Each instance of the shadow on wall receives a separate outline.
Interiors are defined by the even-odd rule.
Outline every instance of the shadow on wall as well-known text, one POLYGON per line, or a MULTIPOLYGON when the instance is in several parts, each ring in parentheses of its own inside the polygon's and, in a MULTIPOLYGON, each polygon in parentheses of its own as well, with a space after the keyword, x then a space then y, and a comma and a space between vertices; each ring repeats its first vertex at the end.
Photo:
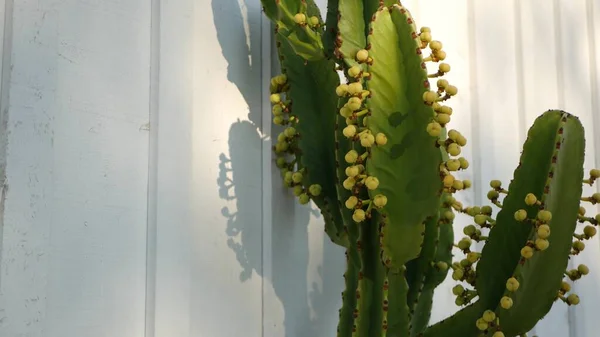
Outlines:
MULTIPOLYGON (((221 153, 218 182, 220 198, 235 202, 236 211, 224 206, 221 213, 228 219, 226 231, 229 246, 235 253, 241 268, 240 281, 244 282, 256 275, 263 278, 262 249, 271 250, 273 275, 270 281, 282 309, 284 327, 266 327, 285 332, 285 337, 299 337, 319 335, 334 335, 337 322, 337 310, 341 305, 341 294, 343 283, 343 253, 326 237, 321 240, 321 234, 309 229, 311 210, 308 206, 298 206, 292 195, 281 186, 277 169, 273 165, 274 182, 273 190, 263 192, 273 194, 273 210, 272 247, 261 247, 263 224, 249 221, 256 212, 256 207, 261 207, 261 197, 255 193, 261 182, 261 177, 247 177, 247 167, 261 161, 259 153, 247 148, 261 148, 251 145, 265 141, 260 134, 270 134, 271 130, 261 130, 262 115, 261 58, 271 55, 261 55, 261 11, 258 0, 251 0, 249 6, 241 0, 212 0, 213 18, 223 55, 228 63, 228 80, 235 84, 249 106, 249 120, 237 121, 231 125, 229 132, 229 156, 221 153), (323 246, 323 263, 316 268, 309 268, 310 248, 323 246), (320 284, 313 282, 309 285, 309 279, 317 279, 320 284), (320 240, 315 247, 314 238, 320 240), (247 52, 240 52, 245 45, 247 52)), ((321 218, 317 229, 322 232, 321 218)), ((273 318, 266 318, 270 323, 273 318)))

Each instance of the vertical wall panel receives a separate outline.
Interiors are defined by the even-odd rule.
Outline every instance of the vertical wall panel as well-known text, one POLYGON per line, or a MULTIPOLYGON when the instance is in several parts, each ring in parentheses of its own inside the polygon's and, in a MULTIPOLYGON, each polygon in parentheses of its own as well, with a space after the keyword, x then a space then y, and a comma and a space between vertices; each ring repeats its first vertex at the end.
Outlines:
POLYGON ((160 57, 157 149, 156 210, 156 282, 154 335, 158 337, 233 336, 260 336, 262 328, 262 242, 262 158, 263 142, 261 129, 261 13, 258 1, 217 0, 201 1, 160 1, 160 57))
MULTIPOLYGON (((3 82, 2 106, 8 109, 8 122, 6 126, 6 183, 8 190, 4 207, 0 277, 0 336, 113 336, 142 337, 144 328, 145 243, 147 180, 147 154, 148 132, 142 127, 148 122, 148 100, 149 6, 145 1, 107 2, 65 0, 61 1, 16 1, 12 11, 6 11, 12 21, 12 48, 3 52, 4 57, 10 54, 10 82, 3 82)), ((8 75, 9 68, 3 68, 3 78, 8 75)))

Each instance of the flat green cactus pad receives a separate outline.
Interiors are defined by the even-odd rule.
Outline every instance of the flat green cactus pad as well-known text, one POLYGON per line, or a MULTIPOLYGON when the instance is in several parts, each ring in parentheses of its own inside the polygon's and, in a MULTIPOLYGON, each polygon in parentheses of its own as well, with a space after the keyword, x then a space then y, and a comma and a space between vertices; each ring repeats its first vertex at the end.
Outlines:
POLYGON ((381 193, 388 198, 390 207, 383 209, 388 222, 383 231, 383 248, 392 265, 399 267, 418 256, 423 241, 424 223, 426 218, 433 215, 437 210, 442 185, 439 175, 439 166, 442 160, 439 149, 435 147, 436 139, 427 133, 426 129, 434 114, 432 108, 424 104, 422 97, 426 90, 427 74, 422 65, 419 46, 413 36, 415 29, 407 14, 400 6, 394 6, 393 9, 383 8, 375 14, 368 41, 370 47, 369 55, 374 61, 368 68, 371 77, 367 82, 372 95, 366 103, 371 112, 368 122, 368 126, 374 134, 382 132, 389 138, 387 145, 373 148, 367 167, 369 174, 378 178, 380 182, 379 188, 371 194, 375 195, 381 193))

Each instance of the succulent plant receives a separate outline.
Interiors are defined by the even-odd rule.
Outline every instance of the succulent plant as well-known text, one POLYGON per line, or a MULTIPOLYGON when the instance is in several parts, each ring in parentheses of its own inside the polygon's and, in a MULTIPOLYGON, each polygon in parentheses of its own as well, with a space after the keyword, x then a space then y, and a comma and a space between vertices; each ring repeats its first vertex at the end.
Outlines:
POLYGON ((270 88, 274 124, 283 126, 273 150, 284 181, 303 205, 312 200, 321 209, 326 234, 346 251, 347 267, 337 337, 358 337, 517 336, 530 331, 558 300, 572 306, 579 303, 578 296, 570 292, 570 282, 590 272, 584 264, 575 270, 566 270, 570 255, 576 255, 584 249, 584 241, 595 235, 600 216, 588 217, 580 209, 580 202, 600 203, 600 194, 582 198, 582 184, 593 184, 600 176, 600 170, 592 170, 584 177, 584 129, 578 118, 564 111, 550 110, 540 115, 530 128, 514 178, 506 188, 497 180, 490 182, 489 205, 464 207, 453 195, 472 186, 470 181, 457 179, 456 172, 468 169, 469 163, 460 153, 468 141, 459 131, 448 128, 453 112, 448 102, 459 90, 442 77, 451 69, 440 41, 434 40, 428 27, 417 28, 408 10, 395 0, 329 0, 325 23, 313 0, 262 0, 264 12, 275 25, 274 32, 282 73, 271 79, 270 88), (434 290, 449 274, 458 283, 452 290, 461 309, 448 318, 429 327, 434 290), (455 243, 453 221, 457 213, 469 214, 475 223, 464 228, 464 237, 455 243), (453 249, 464 252, 466 258, 453 262, 453 249), (577 222, 589 222, 583 233, 576 233, 577 222), (437 71, 428 74, 428 64, 437 64, 437 71), (478 253, 473 247, 475 242, 485 243, 478 253))

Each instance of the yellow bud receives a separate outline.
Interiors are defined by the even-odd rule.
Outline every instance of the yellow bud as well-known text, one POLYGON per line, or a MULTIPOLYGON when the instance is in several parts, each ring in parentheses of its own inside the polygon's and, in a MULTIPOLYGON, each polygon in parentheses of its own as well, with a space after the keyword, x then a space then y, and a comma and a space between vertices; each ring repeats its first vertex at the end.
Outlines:
POLYGON ((535 195, 531 193, 530 193, 526 195, 525 199, 525 203, 530 206, 535 205, 537 203, 537 199, 535 195))
POLYGON ((537 217, 540 221, 547 222, 549 222, 552 218, 552 213, 546 210, 542 210, 538 212, 537 217))
POLYGON ((505 337, 505 334, 501 331, 497 331, 491 336, 494 337, 505 337))
POLYGON ((516 278, 512 277, 508 279, 506 283, 506 289, 511 292, 513 292, 517 290, 519 288, 520 284, 516 278))
POLYGON ((370 133, 365 133, 360 135, 360 142, 363 147, 370 147, 375 143, 375 139, 373 135, 370 133))
POLYGON ((359 110, 362 105, 362 101, 360 98, 356 97, 351 97, 346 105, 353 111, 359 110))
POLYGON ((352 177, 348 177, 343 183, 343 187, 348 190, 350 190, 354 187, 355 183, 355 181, 352 177))
POLYGON ((350 150, 345 156, 345 161, 350 164, 351 164, 355 163, 359 156, 357 152, 354 150, 350 150))
POLYGON ((440 124, 436 122, 433 122, 428 124, 427 129, 428 134, 433 137, 439 137, 441 133, 442 128, 440 124))
POLYGON ((448 145, 446 149, 447 149, 448 154, 452 156, 456 156, 460 155, 461 151, 461 149, 459 145, 455 143, 452 143, 448 145))
POLYGON ((592 237, 596 235, 597 231, 595 227, 590 225, 587 225, 584 229, 584 234, 588 237, 592 237))
POLYGON ((431 49, 435 51, 436 50, 441 50, 443 46, 441 42, 439 41, 431 41, 429 45, 431 49))
POLYGON ((439 97, 437 93, 433 91, 427 91, 423 93, 423 100, 428 103, 434 103, 439 97))
POLYGON ((375 143, 376 141, 377 145, 384 145, 386 144, 388 140, 385 134, 381 133, 378 133, 375 138, 375 143))
POLYGON ((306 18, 305 14, 301 13, 299 13, 294 16, 294 21, 298 24, 302 24, 306 22, 306 18))
POLYGON ((484 319, 481 318, 476 321, 476 326, 479 330, 484 331, 489 328, 489 323, 484 320, 484 319))
POLYGON ((353 177, 357 176, 360 172, 359 167, 357 166, 350 166, 345 169, 345 172, 348 177, 353 177))
POLYGON ((356 209, 353 214, 352 217, 353 220, 358 223, 363 221, 366 217, 366 214, 364 210, 360 209, 356 209))
POLYGON ((378 188, 377 187, 379 186, 379 181, 376 177, 370 176, 365 179, 365 185, 369 190, 373 190, 378 188))
POLYGON ((452 115, 453 111, 453 109, 451 107, 447 106, 441 106, 439 110, 439 113, 448 115, 452 115))
POLYGON ((454 176, 453 176, 449 174, 443 178, 443 183, 444 187, 451 188, 455 180, 454 176))
POLYGON ((310 17, 310 24, 313 26, 318 26, 320 23, 319 18, 315 16, 311 16, 313 17, 310 17))
POLYGON ((358 203, 358 198, 355 196, 350 196, 345 202, 345 204, 346 208, 351 209, 353 209, 358 203))
POLYGON ((275 93, 270 95, 270 102, 273 104, 277 104, 281 102, 281 96, 279 94, 275 93))
POLYGON ((373 202, 375 206, 375 207, 380 208, 384 207, 387 203, 387 198, 385 195, 379 194, 374 197, 373 202))
POLYGON ((548 225, 542 224, 544 225, 540 225, 537 230, 537 234, 538 238, 545 239, 546 239, 550 236, 551 230, 550 232, 550 228, 548 225))
POLYGON ((446 88, 449 84, 449 82, 447 80, 443 79, 439 79, 437 82, 437 87, 441 89, 442 89, 446 88))
POLYGON ((426 42, 430 42, 432 38, 431 33, 429 32, 422 32, 419 37, 421 41, 426 42))
POLYGON ((509 297, 507 296, 503 296, 500 302, 501 307, 505 309, 509 309, 511 308, 513 304, 513 300, 509 297))
POLYGON ((439 113, 441 114, 436 115, 435 119, 439 124, 444 125, 449 123, 451 119, 450 116, 450 115, 439 113))
POLYGON ((549 241, 545 239, 538 238, 535 242, 535 245, 538 250, 542 251, 546 250, 549 246, 549 241))
MULTIPOLYGON (((445 63, 440 63, 438 68, 440 73, 445 73, 449 72, 451 68, 449 64, 445 63)), ((448 92, 448 89, 452 86, 449 86, 446 88, 446 92, 448 92)))
POLYGON ((515 220, 520 221, 524 221, 527 217, 527 212, 523 209, 519 209, 521 210, 516 211, 514 215, 515 220))
POLYGON ((521 249, 521 256, 527 259, 531 258, 533 256, 534 252, 533 248, 528 246, 526 246, 521 249))
POLYGON ((359 82, 353 82, 348 85, 348 93, 351 93, 349 94, 354 95, 362 92, 363 88, 362 84, 359 82))
POLYGON ((456 171, 461 168, 460 161, 457 159, 450 159, 446 162, 446 166, 449 171, 456 171))
POLYGON ((583 274, 581 275, 585 275, 589 274, 589 269, 586 265, 582 264, 580 264, 577 269, 579 273, 583 274))
POLYGON ((364 49, 360 50, 359 50, 356 55, 356 60, 360 62, 364 62, 367 61, 368 57, 368 51, 364 49))
POLYGON ((574 294, 570 294, 567 298, 567 303, 570 305, 576 305, 580 303, 580 299, 579 299, 578 295, 574 294))
MULTIPOLYGON (((453 96, 454 96, 457 94, 458 90, 456 86, 450 85, 446 87, 445 91, 448 95, 453 96)), ((443 68, 448 70, 445 72, 448 72, 450 69, 449 65, 447 68, 443 68)), ((442 68, 440 64, 440 69, 442 68)))
POLYGON ((482 319, 487 322, 489 323, 493 322, 496 318, 494 311, 490 310, 486 310, 483 314, 482 319))
POLYGON ((347 125, 343 130, 343 135, 348 138, 354 137, 355 136, 357 131, 357 127, 354 125, 347 125))
POLYGON ((348 105, 344 105, 341 109, 340 107, 340 115, 346 118, 349 118, 352 114, 352 110, 351 110, 346 106, 348 105))
POLYGON ((345 96, 348 91, 348 85, 346 84, 340 84, 340 85, 336 87, 336 92, 337 96, 341 97, 345 96))
POLYGON ((600 178, 600 170, 598 169, 594 169, 590 170, 590 176, 592 179, 596 179, 600 178))
POLYGON ((564 281, 562 281, 561 284, 561 290, 566 293, 567 291, 568 293, 571 289, 571 285, 568 283, 564 281))

